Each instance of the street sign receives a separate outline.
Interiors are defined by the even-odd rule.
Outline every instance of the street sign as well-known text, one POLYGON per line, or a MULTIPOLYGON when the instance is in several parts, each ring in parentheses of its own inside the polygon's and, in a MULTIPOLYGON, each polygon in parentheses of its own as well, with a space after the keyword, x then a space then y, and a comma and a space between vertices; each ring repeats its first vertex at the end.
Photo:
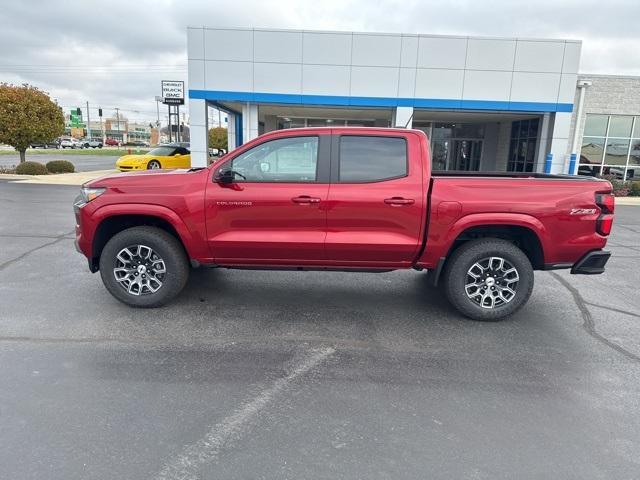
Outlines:
POLYGON ((70 112, 70 126, 76 128, 84 127, 84 125, 82 117, 82 112, 80 108, 73 108, 70 112))
POLYGON ((169 105, 184 105, 184 81, 161 81, 162 91, 162 103, 169 105))

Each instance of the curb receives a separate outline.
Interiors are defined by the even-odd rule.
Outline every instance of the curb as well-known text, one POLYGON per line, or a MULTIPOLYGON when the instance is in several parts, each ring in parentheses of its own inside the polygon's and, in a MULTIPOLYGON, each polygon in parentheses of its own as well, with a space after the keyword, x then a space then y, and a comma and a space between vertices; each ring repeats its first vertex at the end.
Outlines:
POLYGON ((98 171, 80 172, 61 174, 43 175, 37 176, 9 174, 0 174, 0 179, 10 180, 10 183, 53 185, 81 185, 86 182, 92 180, 108 175, 119 173, 117 170, 100 170, 98 171))

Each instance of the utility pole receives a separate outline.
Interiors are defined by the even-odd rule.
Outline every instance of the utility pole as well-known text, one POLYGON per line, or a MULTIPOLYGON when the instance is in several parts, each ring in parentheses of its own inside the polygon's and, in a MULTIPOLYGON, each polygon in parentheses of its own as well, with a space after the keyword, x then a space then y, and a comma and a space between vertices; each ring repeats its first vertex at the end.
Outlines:
POLYGON ((217 109, 218 111, 218 127, 219 127, 223 126, 221 124, 221 112, 219 108, 217 109))
POLYGON ((181 142, 182 138, 181 137, 180 124, 180 120, 179 105, 176 105, 176 122, 177 126, 176 139, 176 143, 181 142))
POLYGON ((123 140, 123 137, 120 131, 120 127, 119 112, 119 108, 117 107, 115 108, 116 112, 117 128, 119 135, 121 135, 121 144, 123 140))
POLYGON ((87 112, 87 131, 89 140, 93 139, 92 138, 91 132, 90 117, 89 107, 89 103, 87 100, 86 104, 87 112))

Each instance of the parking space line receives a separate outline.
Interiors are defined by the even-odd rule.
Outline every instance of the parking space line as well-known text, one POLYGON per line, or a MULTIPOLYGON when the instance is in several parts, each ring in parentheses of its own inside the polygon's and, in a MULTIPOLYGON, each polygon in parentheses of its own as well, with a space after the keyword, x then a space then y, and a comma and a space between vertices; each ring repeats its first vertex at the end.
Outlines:
POLYGON ((269 387, 260 392, 257 396, 245 403, 234 413, 219 423, 212 427, 204 437, 195 443, 186 447, 181 455, 167 463, 155 478, 159 480, 198 480, 198 471, 202 466, 211 462, 219 455, 220 451, 230 440, 239 436, 253 418, 257 416, 273 399, 299 377, 307 373, 331 356, 335 351, 332 346, 312 351, 285 376, 278 379, 269 387))

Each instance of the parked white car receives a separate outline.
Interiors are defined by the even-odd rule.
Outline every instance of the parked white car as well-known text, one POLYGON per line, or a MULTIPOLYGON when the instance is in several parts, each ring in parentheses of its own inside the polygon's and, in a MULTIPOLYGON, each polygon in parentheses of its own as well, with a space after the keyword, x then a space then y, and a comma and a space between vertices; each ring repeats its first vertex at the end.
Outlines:
POLYGON ((81 143, 83 148, 101 148, 103 147, 103 143, 101 139, 91 138, 93 139, 83 139, 79 142, 81 143))
POLYGON ((60 141, 60 147, 64 149, 65 148, 83 148, 83 144, 76 139, 71 137, 67 137, 69 138, 62 138, 60 141))

